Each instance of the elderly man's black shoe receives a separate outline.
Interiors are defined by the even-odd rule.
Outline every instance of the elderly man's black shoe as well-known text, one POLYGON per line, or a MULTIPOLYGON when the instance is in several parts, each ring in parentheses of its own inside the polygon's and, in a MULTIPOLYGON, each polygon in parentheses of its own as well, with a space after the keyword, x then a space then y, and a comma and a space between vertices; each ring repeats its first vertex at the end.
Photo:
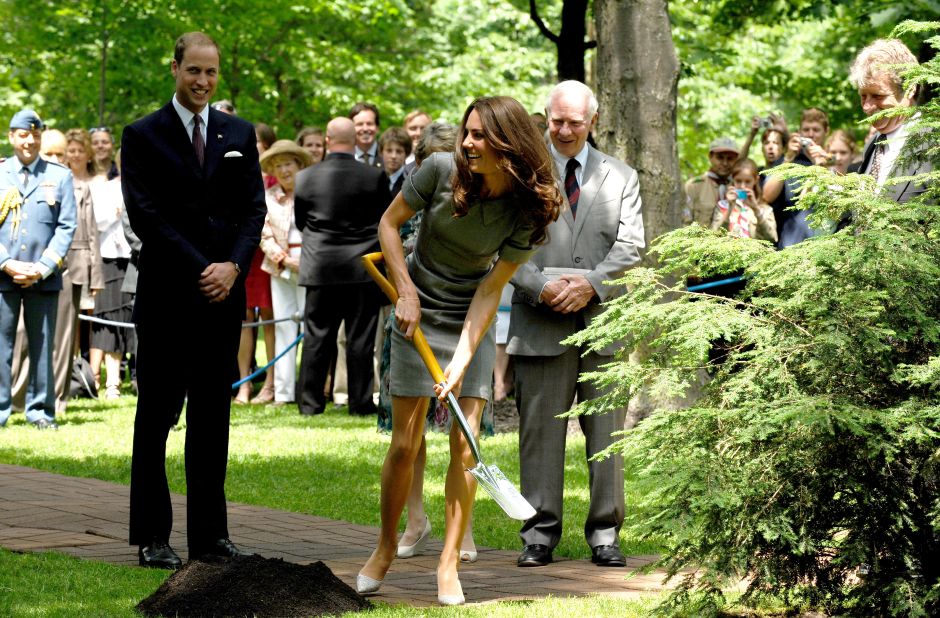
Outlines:
POLYGON ((172 548, 166 542, 158 541, 154 541, 148 545, 140 546, 138 554, 139 558, 139 565, 144 567, 168 569, 178 569, 182 566, 182 561, 172 548))
POLYGON ((545 545, 539 544, 533 544, 525 546, 517 561, 517 566, 524 567, 530 567, 545 566, 553 561, 551 548, 545 545))
POLYGON ((212 556, 232 558, 250 556, 254 554, 238 549, 228 538, 223 538, 204 546, 191 547, 189 553, 189 558, 192 560, 201 558, 207 556, 212 556))
POLYGON ((601 545, 592 548, 592 562, 598 566, 607 567, 626 567, 626 558, 617 545, 601 545))

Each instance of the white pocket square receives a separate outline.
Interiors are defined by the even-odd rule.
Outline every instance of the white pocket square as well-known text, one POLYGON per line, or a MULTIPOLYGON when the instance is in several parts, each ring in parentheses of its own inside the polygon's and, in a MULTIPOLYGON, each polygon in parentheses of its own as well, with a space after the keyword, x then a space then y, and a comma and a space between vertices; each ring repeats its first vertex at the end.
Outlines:
POLYGON ((243 156, 241 152, 235 151, 229 151, 224 154, 224 158, 239 158, 243 156))

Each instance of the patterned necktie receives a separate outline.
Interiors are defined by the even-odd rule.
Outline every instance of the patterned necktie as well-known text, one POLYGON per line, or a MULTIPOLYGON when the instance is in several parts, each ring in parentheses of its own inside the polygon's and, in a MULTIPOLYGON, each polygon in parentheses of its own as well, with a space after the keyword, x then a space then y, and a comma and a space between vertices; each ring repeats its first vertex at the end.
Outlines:
POLYGON ((572 158, 567 163, 566 167, 565 188, 572 216, 574 218, 576 217, 577 207, 580 193, 580 189, 577 178, 576 171, 580 164, 576 159, 572 158))
POLYGON ((192 137, 193 146, 196 157, 201 169, 204 165, 205 143, 202 133, 200 129, 201 118, 198 114, 194 116, 194 125, 192 137))
POLYGON ((869 171, 869 174, 874 177, 876 181, 878 181, 881 169, 882 161, 885 154, 885 141, 881 135, 879 134, 875 142, 872 160, 869 171))

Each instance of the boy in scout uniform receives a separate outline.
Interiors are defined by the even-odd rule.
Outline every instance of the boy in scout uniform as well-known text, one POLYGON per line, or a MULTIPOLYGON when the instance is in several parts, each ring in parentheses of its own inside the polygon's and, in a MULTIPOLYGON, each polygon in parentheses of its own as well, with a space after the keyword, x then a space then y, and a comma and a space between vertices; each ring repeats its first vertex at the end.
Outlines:
POLYGON ((71 172, 67 168, 39 157, 43 122, 33 110, 21 110, 10 121, 9 139, 15 155, 0 163, 0 427, 5 424, 11 413, 11 366, 14 340, 21 307, 23 307, 31 369, 26 399, 26 419, 38 429, 55 429, 55 400, 52 355, 58 296, 62 283, 60 270, 76 227, 76 213, 71 172))

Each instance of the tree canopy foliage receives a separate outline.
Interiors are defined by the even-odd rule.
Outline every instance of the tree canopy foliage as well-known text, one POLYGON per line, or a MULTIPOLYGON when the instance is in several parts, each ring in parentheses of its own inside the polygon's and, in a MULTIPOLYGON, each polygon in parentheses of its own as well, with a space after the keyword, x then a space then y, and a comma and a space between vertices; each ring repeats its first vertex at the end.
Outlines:
MULTIPOLYGON (((119 131, 123 125, 164 103, 173 91, 169 68, 174 37, 186 30, 202 29, 217 39, 222 49, 222 76, 217 97, 233 99, 240 115, 250 120, 267 122, 286 137, 305 124, 322 124, 363 98, 375 102, 383 113, 383 126, 395 125, 411 109, 422 108, 439 118, 455 121, 474 95, 509 93, 533 111, 540 111, 558 66, 557 47, 543 36, 531 17, 529 0, 266 0, 174 0, 166 4, 147 0, 8 0, 0 4, 0 17, 5 25, 0 52, 0 117, 7 118, 24 105, 33 105, 51 125, 60 128, 106 125, 119 131), (100 100, 102 51, 106 51, 103 106, 100 100)), ((752 116, 781 110, 793 126, 801 108, 815 104, 831 113, 833 127, 856 127, 860 116, 855 94, 845 78, 847 64, 858 48, 885 34, 903 18, 932 18, 940 9, 935 0, 826 2, 759 0, 678 0, 669 3, 673 36, 683 69, 679 90, 678 139, 683 175, 701 173, 707 166, 707 144, 718 135, 743 140, 752 116)), ((581 7, 580 1, 538 0, 538 14, 548 31, 561 32, 563 5, 581 7)))
MULTIPOLYGON (((345 113, 358 100, 368 100, 380 106, 384 126, 396 125, 411 108, 423 108, 436 117, 456 121, 473 96, 509 92, 534 109, 539 109, 545 92, 553 81, 554 47, 542 38, 524 10, 502 0, 335 0, 331 2, 271 0, 262 3, 246 0, 174 0, 168 3, 149 0, 76 0, 66 3, 49 0, 10 0, 0 4, 0 18, 6 25, 0 57, 0 116, 7 118, 23 105, 34 105, 48 123, 59 128, 107 125, 117 129, 168 101, 174 87, 169 69, 174 38, 187 30, 203 30, 217 40, 223 53, 218 98, 232 99, 241 117, 270 124, 288 138, 304 124, 323 124, 333 116, 345 113), (103 114, 99 119, 99 95, 103 48, 107 50, 103 114)), ((552 19, 561 6, 546 6, 547 17, 552 19)))
MULTIPOLYGON (((683 579, 667 609, 693 615, 716 613, 725 607, 724 589, 744 582, 746 605, 770 596, 794 608, 820 607, 835 614, 933 616, 940 611, 940 404, 940 243, 940 170, 940 102, 933 100, 907 121, 911 127, 904 155, 933 161, 934 170, 914 178, 927 192, 901 205, 877 191, 872 176, 836 176, 825 168, 790 166, 779 173, 800 180, 808 190, 799 202, 819 228, 851 211, 854 223, 837 233, 817 236, 780 252, 760 240, 734 238, 693 225, 664 235, 651 246, 660 265, 633 270, 619 282, 632 290, 609 304, 605 313, 575 339, 599 347, 618 340, 629 344, 612 364, 592 377, 612 389, 610 396, 578 405, 581 413, 595 413, 626 404, 639 389, 651 389, 660 401, 683 395, 691 384, 704 382, 701 399, 685 410, 659 409, 611 449, 621 449, 650 493, 627 518, 635 533, 666 540, 667 550, 660 564, 683 579), (747 287, 734 298, 685 291, 685 277, 723 275, 744 271, 747 287), (626 354, 639 343, 649 347, 649 356, 633 363, 626 354)), ((935 59, 908 72, 909 83, 936 83, 940 78, 940 60, 935 59)), ((898 28, 899 35, 918 34, 929 26, 907 23, 898 28)), ((940 48, 940 35, 929 41, 940 48)))

